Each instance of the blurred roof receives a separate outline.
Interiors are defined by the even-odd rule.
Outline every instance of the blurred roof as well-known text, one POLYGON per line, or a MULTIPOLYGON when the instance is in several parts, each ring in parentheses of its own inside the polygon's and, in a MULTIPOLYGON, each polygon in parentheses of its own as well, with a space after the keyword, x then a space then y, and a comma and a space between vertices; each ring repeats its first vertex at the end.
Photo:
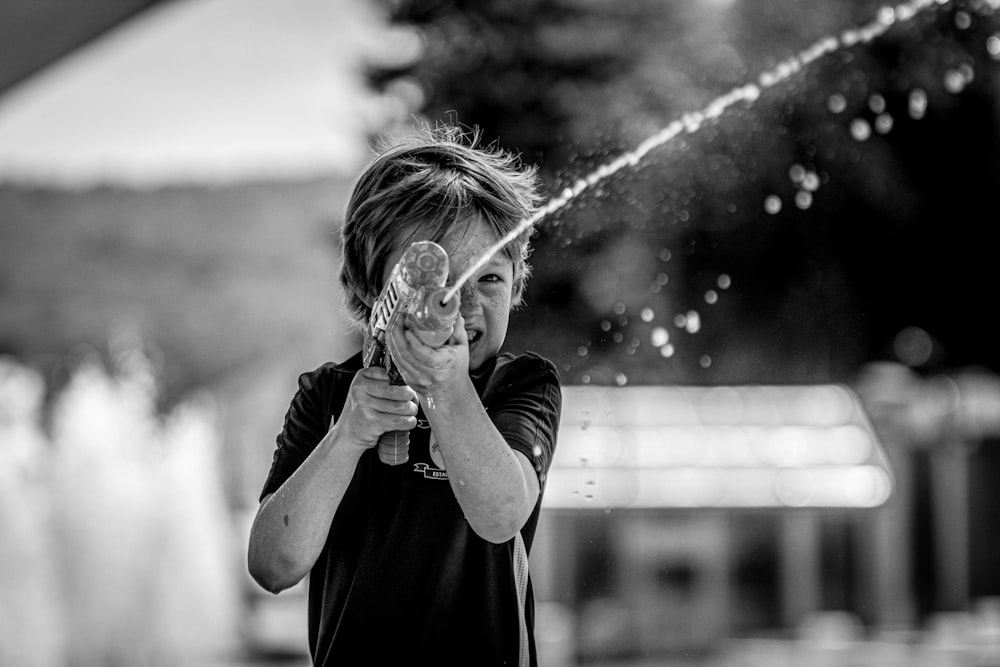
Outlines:
POLYGON ((401 34, 391 34, 375 4, 359 0, 178 0, 155 5, 4 92, 0 100, 0 183, 77 187, 110 184, 145 187, 178 184, 309 177, 354 170, 366 155, 369 133, 385 124, 386 102, 368 89, 362 76, 368 62, 412 58, 418 45, 401 34))
POLYGON ((564 387, 559 439, 543 504, 551 509, 602 510, 613 508, 659 508, 808 507, 847 508, 876 507, 887 501, 893 488, 888 456, 855 391, 843 385, 656 386, 608 387, 573 385, 564 387))

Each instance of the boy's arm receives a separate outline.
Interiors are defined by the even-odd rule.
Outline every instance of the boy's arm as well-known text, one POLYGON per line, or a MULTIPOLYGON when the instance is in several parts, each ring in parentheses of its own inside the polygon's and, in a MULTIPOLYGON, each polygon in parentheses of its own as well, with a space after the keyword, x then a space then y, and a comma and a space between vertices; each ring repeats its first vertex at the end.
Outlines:
POLYGON ((387 430, 406 430, 416 425, 414 394, 409 387, 390 384, 384 367, 361 369, 354 377, 341 415, 297 469, 274 492, 263 499, 251 529, 248 551, 248 565, 251 576, 266 590, 276 593, 297 583, 311 570, 324 546, 330 530, 330 526, 356 470, 359 459, 365 450, 375 446, 380 435, 387 430))
POLYGON ((512 538, 524 525, 534 508, 540 491, 539 479, 531 463, 525 455, 512 449, 484 408, 468 373, 468 344, 463 318, 459 316, 452 340, 438 349, 425 345, 410 331, 401 326, 391 334, 388 341, 396 364, 407 383, 416 390, 444 458, 451 487, 471 527, 482 538, 495 543, 502 543, 512 538))
POLYGON ((248 554, 248 568, 254 580, 269 592, 277 593, 298 583, 314 565, 324 545, 330 525, 350 482, 364 448, 345 440, 331 429, 294 473, 274 492, 262 500, 251 529, 248 554))
POLYGON ((512 449, 495 426, 481 403, 471 380, 466 373, 466 386, 456 383, 447 389, 440 387, 432 396, 433 408, 429 406, 426 398, 422 399, 424 410, 442 453, 452 489, 471 527, 482 538, 494 543, 503 543, 514 537, 528 519, 538 499, 540 482, 531 464, 523 454, 512 449))

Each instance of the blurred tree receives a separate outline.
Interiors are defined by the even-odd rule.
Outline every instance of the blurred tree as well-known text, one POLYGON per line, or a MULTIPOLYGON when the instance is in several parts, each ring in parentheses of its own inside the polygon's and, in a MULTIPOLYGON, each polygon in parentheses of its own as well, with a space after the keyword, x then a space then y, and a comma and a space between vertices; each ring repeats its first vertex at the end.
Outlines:
MULTIPOLYGON (((933 356, 939 363, 1000 365, 984 306, 989 283, 989 187, 998 178, 996 62, 986 43, 996 39, 997 19, 987 4, 970 0, 927 9, 911 19, 899 13, 898 23, 871 43, 847 44, 796 72, 752 103, 734 105, 719 118, 652 151, 638 164, 603 181, 539 224, 527 310, 512 319, 512 338, 557 360, 569 382, 622 383, 824 382, 849 380, 863 361, 892 355, 892 339, 907 326, 925 327, 948 353, 933 356)), ((886 9, 870 0, 818 5, 797 0, 773 0, 764 4, 550 0, 540 3, 401 0, 392 4, 394 20, 420 28, 427 48, 421 61, 411 70, 373 73, 380 84, 407 76, 425 91, 424 115, 432 119, 452 116, 536 163, 553 194, 659 131, 673 120, 780 66, 819 41, 871 23, 886 9)))

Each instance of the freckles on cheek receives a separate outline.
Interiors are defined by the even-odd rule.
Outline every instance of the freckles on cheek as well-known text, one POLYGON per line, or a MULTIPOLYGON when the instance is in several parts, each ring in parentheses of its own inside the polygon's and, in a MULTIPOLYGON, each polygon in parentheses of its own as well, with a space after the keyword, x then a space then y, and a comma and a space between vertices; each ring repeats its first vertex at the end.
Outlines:
POLYGON ((481 302, 485 310, 492 312, 495 316, 500 317, 506 316, 510 309, 511 300, 509 296, 501 295, 492 295, 494 296, 483 297, 481 302))

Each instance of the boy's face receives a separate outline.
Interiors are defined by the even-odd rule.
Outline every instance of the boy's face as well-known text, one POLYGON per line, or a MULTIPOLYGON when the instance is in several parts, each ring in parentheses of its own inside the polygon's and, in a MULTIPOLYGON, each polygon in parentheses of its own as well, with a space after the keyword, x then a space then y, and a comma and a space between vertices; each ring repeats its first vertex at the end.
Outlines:
MULTIPOLYGON (((512 300, 514 272, 513 263, 501 250, 472 275, 460 290, 461 311, 469 341, 470 370, 475 370, 498 353, 506 337, 512 300)), ((449 255, 449 286, 470 267, 478 261, 498 241, 497 237, 485 221, 476 216, 468 225, 459 225, 448 232, 439 243, 449 255)), ((393 267, 405 248, 400 245, 392 255, 384 268, 383 283, 388 281, 393 267)), ((422 240, 422 236, 418 233, 410 241, 422 240)))

